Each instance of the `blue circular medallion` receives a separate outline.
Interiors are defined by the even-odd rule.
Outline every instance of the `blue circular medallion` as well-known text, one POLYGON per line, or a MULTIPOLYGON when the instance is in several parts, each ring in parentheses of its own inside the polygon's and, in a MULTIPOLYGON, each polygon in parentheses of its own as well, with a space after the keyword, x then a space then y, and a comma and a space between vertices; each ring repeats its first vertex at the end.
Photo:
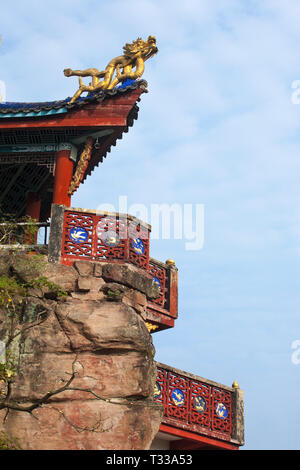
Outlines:
POLYGON ((218 403, 217 407, 216 408, 216 412, 219 418, 224 419, 227 417, 228 413, 227 407, 222 403, 218 403))
POLYGON ((174 389, 171 395, 172 400, 175 405, 177 406, 181 406, 183 405, 185 400, 184 399, 184 393, 179 389, 174 389))
POLYGON ((158 382, 156 382, 154 388, 154 399, 159 397, 161 394, 161 388, 158 382))
POLYGON ((132 240, 132 245, 135 252, 140 255, 144 254, 144 250, 145 250, 144 244, 141 239, 137 238, 136 238, 132 240))
POLYGON ((160 289, 161 289, 161 285, 160 281, 157 277, 153 277, 153 284, 158 286, 159 288, 160 289))
POLYGON ((88 232, 83 228, 79 226, 77 227, 73 227, 69 232, 69 236, 73 242, 78 243, 82 243, 86 242, 89 236, 88 232))
POLYGON ((114 247, 118 245, 120 241, 120 237, 119 236, 115 231, 111 230, 110 230, 103 233, 102 232, 101 238, 105 245, 109 246, 110 247, 114 247))
POLYGON ((203 397, 199 396, 196 396, 194 400, 194 405, 196 410, 200 413, 201 413, 205 412, 206 408, 206 402, 203 397))

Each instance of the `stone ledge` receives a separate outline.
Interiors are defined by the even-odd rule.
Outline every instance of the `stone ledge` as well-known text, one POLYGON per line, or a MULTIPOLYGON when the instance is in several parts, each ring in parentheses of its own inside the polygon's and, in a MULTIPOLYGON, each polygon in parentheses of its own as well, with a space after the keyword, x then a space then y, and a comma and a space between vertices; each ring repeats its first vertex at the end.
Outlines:
POLYGON ((102 275, 105 280, 111 282, 116 282, 134 289, 146 295, 150 299, 159 297, 159 288, 153 284, 153 279, 151 275, 139 268, 132 265, 128 263, 102 263, 102 275))

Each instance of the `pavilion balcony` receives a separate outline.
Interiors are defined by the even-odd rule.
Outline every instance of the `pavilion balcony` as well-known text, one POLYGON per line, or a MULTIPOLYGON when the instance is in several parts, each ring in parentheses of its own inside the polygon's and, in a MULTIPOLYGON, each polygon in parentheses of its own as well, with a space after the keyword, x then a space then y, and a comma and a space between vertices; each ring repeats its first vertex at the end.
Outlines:
POLYGON ((170 437, 171 449, 182 449, 188 443, 189 448, 213 448, 236 449, 244 443, 244 424, 243 393, 236 382, 230 387, 196 376, 157 362, 157 375, 154 396, 155 401, 162 404, 164 409, 163 419, 160 429, 160 434, 166 440, 170 437))
POLYGON ((147 313, 147 321, 152 331, 157 331, 172 327, 178 315, 177 305, 178 289, 178 271, 173 261, 169 260, 165 263, 150 258, 150 238, 151 226, 136 218, 127 214, 115 213, 81 209, 69 208, 62 205, 52 204, 52 210, 49 245, 49 260, 53 262, 59 262, 70 266, 76 260, 89 260, 95 262, 130 263, 145 271, 153 277, 153 282, 159 286, 160 293, 159 297, 148 302, 147 313))
POLYGON ((164 263, 149 257, 151 226, 132 216, 125 214, 104 212, 82 209, 69 208, 63 205, 52 204, 51 222, 24 222, 11 224, 7 223, 0 224, 0 248, 6 248, 47 254, 50 262, 71 265, 77 260, 88 260, 93 262, 130 263, 152 276, 154 283, 159 286, 159 297, 148 301, 147 310, 147 323, 150 331, 157 331, 173 327, 178 314, 177 304, 178 292, 178 271, 173 260, 169 260, 164 263))

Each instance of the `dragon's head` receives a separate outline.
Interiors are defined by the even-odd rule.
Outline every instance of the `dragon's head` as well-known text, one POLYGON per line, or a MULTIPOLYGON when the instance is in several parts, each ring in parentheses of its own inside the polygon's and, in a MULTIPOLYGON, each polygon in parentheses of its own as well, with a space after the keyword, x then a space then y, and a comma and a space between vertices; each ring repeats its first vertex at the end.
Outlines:
POLYGON ((158 52, 158 49, 156 45, 156 38, 153 36, 149 36, 146 42, 139 38, 131 43, 127 43, 123 48, 124 52, 124 56, 131 58, 135 58, 139 56, 146 60, 148 59, 158 52))

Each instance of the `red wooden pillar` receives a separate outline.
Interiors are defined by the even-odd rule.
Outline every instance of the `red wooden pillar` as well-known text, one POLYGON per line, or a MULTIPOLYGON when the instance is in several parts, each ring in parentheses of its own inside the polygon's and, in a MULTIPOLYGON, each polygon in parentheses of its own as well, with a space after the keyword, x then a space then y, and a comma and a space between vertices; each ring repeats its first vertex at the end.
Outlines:
MULTIPOLYGON (((39 194, 35 192, 29 192, 27 195, 26 213, 24 214, 34 221, 39 222, 40 217, 40 213, 41 201, 39 194)), ((37 242, 38 230, 37 228, 34 234, 29 232, 25 229, 25 235, 24 242, 28 244, 33 244, 37 242)))
POLYGON ((34 192, 29 192, 27 196, 26 215, 30 217, 32 219, 36 219, 34 220, 39 221, 40 215, 41 200, 39 194, 34 192))
POLYGON ((68 191, 70 183, 72 178, 73 172, 73 159, 71 154, 72 152, 72 146, 68 144, 61 144, 56 154, 56 161, 54 181, 53 199, 53 203, 58 204, 62 204, 66 206, 66 207, 70 207, 71 201, 71 195, 68 195, 68 191))
POLYGON ((170 298, 169 311, 170 315, 174 318, 178 318, 178 270, 175 264, 174 260, 170 259, 166 261, 166 263, 171 271, 169 272, 170 278, 169 284, 170 294, 170 298))

